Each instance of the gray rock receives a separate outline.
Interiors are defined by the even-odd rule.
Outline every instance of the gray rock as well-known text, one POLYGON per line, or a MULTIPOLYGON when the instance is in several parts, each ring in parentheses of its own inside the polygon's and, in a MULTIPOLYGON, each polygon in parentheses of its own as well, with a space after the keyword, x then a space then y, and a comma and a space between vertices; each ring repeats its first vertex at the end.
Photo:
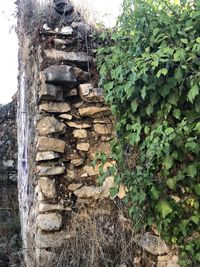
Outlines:
POLYGON ((47 151, 49 150, 57 152, 64 153, 65 149, 65 141, 53 138, 43 137, 38 137, 37 145, 37 149, 40 151, 47 151))
POLYGON ((167 254, 169 251, 169 249, 166 244, 160 237, 153 235, 149 233, 145 233, 144 235, 139 235, 135 237, 135 241, 137 244, 137 245, 141 246, 144 251, 146 251, 151 254, 154 255, 158 256, 167 254))
POLYGON ((43 152, 38 152, 36 155, 36 161, 38 162, 40 161, 51 160, 60 158, 60 155, 59 154, 52 151, 45 151, 43 152))
POLYGON ((57 61, 65 61, 77 64, 81 64, 86 65, 88 64, 88 62, 92 61, 92 57, 88 56, 87 55, 85 52, 76 52, 78 53, 72 52, 68 52, 60 51, 56 49, 47 49, 49 50, 44 50, 44 52, 47 58, 51 60, 57 61))
POLYGON ((37 124, 37 129, 40 135, 48 135, 54 133, 65 133, 66 131, 66 125, 53 117, 45 116, 47 117, 43 117, 37 124))
POLYGON ((37 217, 37 227, 44 231, 55 231, 60 229, 62 225, 62 216, 60 214, 56 213, 48 213, 46 214, 39 214, 37 217))
POLYGON ((37 169, 37 175, 40 176, 51 176, 60 175, 64 173, 65 171, 65 167, 59 167, 61 166, 56 167, 42 166, 38 166, 37 169))
POLYGON ((75 68, 71 66, 61 65, 53 65, 48 68, 44 70, 44 74, 46 79, 46 82, 51 83, 64 85, 71 86, 78 84, 78 82, 84 82, 88 81, 89 77, 88 73, 78 68, 75 68))
POLYGON ((46 81, 45 76, 43 72, 41 72, 40 75, 40 79, 41 83, 39 89, 39 96, 40 100, 49 100, 62 101, 64 100, 63 95, 63 90, 59 86, 55 86, 51 84, 48 84, 44 81, 46 81))

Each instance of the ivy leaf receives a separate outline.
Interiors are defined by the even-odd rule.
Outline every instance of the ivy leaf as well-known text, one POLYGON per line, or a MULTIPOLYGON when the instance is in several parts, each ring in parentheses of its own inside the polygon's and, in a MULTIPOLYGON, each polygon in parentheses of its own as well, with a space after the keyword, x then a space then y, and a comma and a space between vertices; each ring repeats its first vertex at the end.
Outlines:
POLYGON ((196 85, 194 85, 189 91, 187 95, 188 100, 189 100, 192 104, 194 100, 197 95, 198 95, 199 91, 199 87, 196 85))
POLYGON ((157 204, 156 208, 159 213, 160 213, 163 219, 173 211, 173 210, 169 202, 165 201, 162 201, 158 204, 157 204))
POLYGON ((197 186, 196 184, 194 188, 196 193, 200 196, 200 184, 197 184, 197 186))
POLYGON ((165 77, 167 75, 168 71, 166 68, 164 68, 160 69, 157 73, 156 76, 159 78, 161 75, 162 73, 165 77))
POLYGON ((173 165, 174 159, 170 156, 165 156, 167 157, 164 157, 163 161, 163 165, 168 171, 173 165))
POLYGON ((155 188, 157 187, 153 186, 152 187, 150 191, 150 193, 151 195, 154 200, 158 200, 160 195, 160 192, 155 188))
POLYGON ((114 187, 110 188, 110 194, 111 198, 114 198, 118 193, 118 188, 117 187, 114 187))
POLYGON ((188 44, 188 40, 184 38, 182 38, 180 39, 182 43, 187 44, 188 44))
POLYGON ((138 107, 138 102, 135 100, 133 100, 131 104, 131 109, 133 113, 135 113, 138 107))
POLYGON ((195 164, 191 164, 186 168, 186 172, 189 177, 195 177, 197 174, 197 168, 195 164))
POLYGON ((180 119, 181 113, 179 109, 175 109, 173 112, 173 116, 177 119, 180 119))
POLYGON ((172 190, 175 190, 176 188, 176 179, 174 178, 169 178, 166 182, 167 186, 172 190))
POLYGON ((195 127, 194 130, 198 132, 199 134, 200 132, 200 122, 198 122, 195 127))
POLYGON ((191 221, 197 225, 199 225, 200 217, 199 215, 193 215, 195 216, 191 216, 190 219, 191 221))

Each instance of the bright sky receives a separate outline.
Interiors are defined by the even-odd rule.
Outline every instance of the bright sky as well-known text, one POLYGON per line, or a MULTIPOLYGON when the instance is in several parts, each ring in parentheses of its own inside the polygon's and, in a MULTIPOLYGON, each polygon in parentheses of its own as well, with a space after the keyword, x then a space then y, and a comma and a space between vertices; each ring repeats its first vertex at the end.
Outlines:
MULTIPOLYGON (((17 89, 17 81, 18 69, 17 65, 18 59, 18 43, 15 31, 11 29, 16 22, 14 16, 15 7, 14 2, 17 0, 0 0, 0 28, 1 32, 0 53, 0 78, 1 82, 0 91, 0 104, 5 104, 11 101, 11 97, 16 93, 17 89)), ((105 0, 87 0, 92 10, 97 11, 100 15, 100 16, 107 26, 113 26, 116 18, 119 13, 120 7, 122 0, 111 0, 113 1, 105 0)), ((77 0, 75 1, 81 1, 77 0)))

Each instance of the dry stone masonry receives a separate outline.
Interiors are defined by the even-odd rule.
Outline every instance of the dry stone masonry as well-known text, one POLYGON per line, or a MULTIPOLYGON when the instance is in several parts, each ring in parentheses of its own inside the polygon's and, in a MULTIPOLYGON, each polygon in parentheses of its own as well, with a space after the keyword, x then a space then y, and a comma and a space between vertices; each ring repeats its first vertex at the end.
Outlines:
MULTIPOLYGON (((129 220, 116 212, 117 201, 115 203, 109 199, 109 189, 114 186, 114 177, 110 176, 99 186, 98 179, 102 162, 98 160, 94 161, 98 153, 106 154, 107 160, 103 167, 104 172, 116 164, 111 155, 110 139, 116 138, 113 127, 114 122, 109 109, 104 102, 103 89, 98 87, 98 74, 94 64, 93 43, 90 26, 80 20, 73 20, 63 27, 61 22, 55 28, 45 24, 38 28, 36 36, 27 31, 22 14, 19 18, 21 33, 19 33, 20 47, 19 59, 20 63, 18 125, 19 161, 18 183, 19 187, 19 202, 26 267, 59 266, 71 266, 78 267, 92 266, 96 267, 111 266, 125 267, 132 266, 142 266, 177 267, 176 263, 169 265, 166 259, 168 248, 160 248, 159 253, 155 252, 151 247, 150 240, 159 245, 160 239, 156 236, 145 238, 138 237, 132 238, 133 233, 129 220), (132 246, 137 243, 145 251, 142 256, 141 250, 132 246), (94 251, 94 259, 86 259, 92 256, 94 251), (154 254, 152 262, 149 255, 154 254), (160 264, 157 256, 161 257, 160 264), (95 222, 90 218, 95 218, 95 222)), ((126 189, 121 184, 117 200, 124 197, 126 189)))

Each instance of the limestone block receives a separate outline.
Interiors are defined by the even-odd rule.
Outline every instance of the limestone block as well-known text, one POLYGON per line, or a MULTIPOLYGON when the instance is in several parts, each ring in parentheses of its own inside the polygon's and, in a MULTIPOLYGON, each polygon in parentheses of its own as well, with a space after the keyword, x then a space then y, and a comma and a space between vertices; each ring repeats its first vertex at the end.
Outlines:
POLYGON ((89 153, 89 157, 92 161, 95 157, 97 152, 98 153, 102 153, 107 154, 105 155, 109 158, 111 158, 111 150, 110 143, 108 142, 103 142, 96 146, 91 146, 89 153))
POLYGON ((110 111, 108 107, 103 107, 89 106, 91 107, 79 108, 79 112, 82 117, 92 117, 90 118, 102 117, 102 116, 110 114, 110 111))
POLYGON ((60 33, 64 35, 72 35, 73 31, 73 28, 70 26, 65 26, 61 28, 60 33))
POLYGON ((58 213, 49 213, 45 214, 39 214, 37 217, 37 223, 36 223, 39 228, 44 231, 55 231, 60 229, 62 225, 62 216, 58 213))
POLYGON ((50 267, 54 266, 54 264, 57 260, 57 254, 46 250, 44 249, 38 249, 34 250, 36 251, 36 266, 39 267, 47 266, 50 267))
POLYGON ((87 55, 85 52, 76 52, 78 53, 72 52, 67 52, 55 49, 46 49, 48 50, 44 50, 44 52, 47 58, 51 60, 58 61, 67 61, 73 63, 80 63, 85 65, 89 62, 92 61, 92 57, 88 56, 87 55))
POLYGON ((81 129, 91 128, 91 124, 87 123, 75 122, 66 122, 67 125, 72 128, 81 129))
POLYGON ((77 96, 78 94, 77 89, 76 88, 72 88, 74 89, 70 89, 67 93, 66 96, 70 97, 73 96, 77 96))
POLYGON ((79 130, 74 130, 73 132, 74 138, 80 139, 85 138, 87 138, 87 131, 83 129, 77 129, 79 130))
POLYGON ((79 87, 79 94, 82 100, 86 102, 104 102, 103 91, 103 89, 101 88, 94 88, 92 84, 88 83, 84 84, 81 84, 79 87))
POLYGON ((44 202, 40 202, 39 205, 39 212, 42 213, 49 212, 58 211, 62 211, 64 210, 64 206, 61 204, 49 204, 44 202))
POLYGON ((49 150, 57 152, 64 153, 65 147, 65 141, 53 138, 43 137, 39 137, 37 143, 37 149, 40 151, 47 151, 49 150))
POLYGON ((40 78, 41 84, 39 88, 39 98, 42 100, 49 100, 62 101, 64 100, 63 95, 63 89, 58 86, 53 86, 55 85, 45 83, 45 76, 43 72, 40 73, 40 78))
POLYGON ((73 67, 69 66, 61 65, 52 65, 43 71, 43 72, 45 76, 46 82, 51 83, 65 85, 70 85, 77 84, 77 80, 75 75, 73 67))
POLYGON ((44 112, 55 113, 65 113, 71 110, 71 108, 69 104, 65 102, 50 102, 43 104, 39 105, 39 110, 44 112))
POLYGON ((54 179, 50 179, 46 177, 41 177, 38 182, 39 188, 44 195, 46 196, 44 197, 51 198, 55 198, 56 196, 56 190, 55 181, 54 179))
POLYGON ((47 84, 48 83, 58 84, 72 86, 78 84, 78 82, 87 82, 89 78, 89 74, 81 69, 70 66, 64 65, 52 65, 43 71, 43 72, 45 76, 47 84))
POLYGON ((37 169, 37 175, 40 176, 51 176, 60 175, 64 173, 65 171, 65 167, 59 167, 61 166, 56 167, 42 166, 38 166, 37 169))
POLYGON ((58 116, 60 117, 59 118, 66 120, 72 120, 72 115, 68 114, 62 114, 58 116))
POLYGON ((94 123, 109 124, 111 123, 111 119, 109 117, 105 117, 103 118, 98 118, 94 120, 94 123))
POLYGON ((73 159, 71 160, 71 164, 75 166, 76 167, 80 166, 84 163, 84 159, 82 158, 78 159, 73 159))
POLYGON ((111 134, 112 132, 112 125, 110 124, 102 124, 98 123, 100 124, 94 124, 94 131, 98 134, 104 135, 107 134, 111 134))
POLYGON ((47 116, 45 117, 43 117, 37 124, 37 129, 40 135, 48 135, 52 133, 65 133, 66 131, 66 125, 53 117, 47 116))
POLYGON ((36 161, 38 162, 40 161, 51 160, 60 158, 60 155, 59 154, 52 151, 45 151, 43 152, 38 152, 36 155, 36 161))
POLYGON ((169 251, 169 249, 166 244, 160 237, 153 235, 149 233, 145 233, 145 234, 140 236, 140 235, 135 237, 135 241, 138 245, 142 247, 143 250, 148 252, 149 253, 153 255, 159 256, 160 255, 164 255, 168 253, 169 251))
POLYGON ((77 150, 86 151, 86 152, 89 151, 90 145, 89 143, 78 143, 77 146, 77 150))
POLYGON ((39 248, 49 248, 49 247, 53 248, 60 247, 64 244, 65 240, 71 237, 66 233, 68 232, 62 231, 51 233, 45 233, 39 229, 38 230, 35 236, 36 247, 39 248))
POLYGON ((102 193, 102 189, 101 187, 89 186, 84 186, 74 191, 74 194, 79 198, 90 198, 97 199, 99 198, 101 193, 102 193))
POLYGON ((74 191, 81 187, 83 185, 79 183, 77 184, 70 184, 68 187, 68 188, 70 191, 74 191))
POLYGON ((72 169, 67 169, 67 178, 74 179, 76 178, 76 171, 73 167, 72 169))

